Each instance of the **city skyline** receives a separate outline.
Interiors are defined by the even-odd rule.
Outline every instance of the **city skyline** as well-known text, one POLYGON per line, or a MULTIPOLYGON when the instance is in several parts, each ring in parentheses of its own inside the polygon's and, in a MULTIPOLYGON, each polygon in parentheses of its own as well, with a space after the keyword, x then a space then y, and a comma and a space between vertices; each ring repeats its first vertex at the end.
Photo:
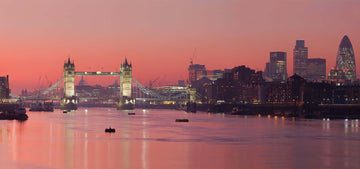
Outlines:
MULTIPOLYGON (((75 62, 77 71, 118 71, 122 60, 126 57, 131 61, 134 67, 133 75, 139 81, 145 84, 149 81, 161 77, 158 82, 163 85, 170 84, 176 84, 178 80, 185 80, 189 77, 187 69, 193 56, 193 52, 196 47, 194 63, 206 65, 209 70, 231 68, 241 65, 245 65, 253 69, 264 71, 264 64, 269 61, 269 52, 274 51, 283 51, 287 53, 287 64, 288 76, 292 76, 293 62, 292 51, 296 40, 302 39, 306 41, 306 45, 309 49, 309 58, 326 58, 326 73, 336 64, 337 49, 342 37, 346 34, 351 40, 355 55, 355 59, 357 66, 360 60, 356 58, 360 49, 360 34, 357 30, 360 26, 360 12, 356 9, 360 2, 349 0, 345 3, 335 0, 329 1, 321 0, 316 2, 295 0, 291 1, 278 0, 272 1, 196 1, 169 2, 160 0, 143 2, 139 1, 109 1, 105 3, 97 0, 85 1, 50 1, 34 0, 30 2, 20 2, 5 0, 0 3, 0 18, 4 26, 0 28, 0 57, 5 61, 0 63, 1 76, 9 75, 11 92, 20 93, 21 89, 30 89, 39 88, 39 77, 46 78, 54 84, 62 75, 62 65, 69 55, 75 62)), ((97 78, 85 77, 89 84, 96 84, 97 78)), ((111 85, 114 79, 104 79, 111 85)))

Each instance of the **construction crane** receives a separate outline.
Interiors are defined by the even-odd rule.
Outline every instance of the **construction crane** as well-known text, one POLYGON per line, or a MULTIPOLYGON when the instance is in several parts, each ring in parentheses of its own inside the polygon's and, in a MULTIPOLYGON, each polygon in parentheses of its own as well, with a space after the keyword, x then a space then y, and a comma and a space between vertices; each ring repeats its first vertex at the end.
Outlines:
POLYGON ((197 49, 195 47, 192 57, 190 59, 190 65, 193 65, 193 61, 194 61, 196 54, 195 56, 196 52, 197 49))

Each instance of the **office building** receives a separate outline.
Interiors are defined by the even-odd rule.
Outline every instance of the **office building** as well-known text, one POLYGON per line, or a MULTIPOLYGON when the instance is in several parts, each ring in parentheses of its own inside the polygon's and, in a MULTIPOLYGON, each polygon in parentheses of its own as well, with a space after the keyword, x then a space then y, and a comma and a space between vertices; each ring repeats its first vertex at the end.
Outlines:
POLYGON ((270 77, 271 77, 273 81, 278 81, 282 82, 286 81, 287 77, 287 65, 286 52, 270 52, 270 65, 269 63, 270 77))
POLYGON ((294 74, 296 74, 304 78, 305 77, 307 77, 306 73, 307 68, 308 54, 308 49, 309 48, 305 47, 305 41, 303 40, 296 40, 296 44, 294 49, 293 52, 293 70, 294 74))

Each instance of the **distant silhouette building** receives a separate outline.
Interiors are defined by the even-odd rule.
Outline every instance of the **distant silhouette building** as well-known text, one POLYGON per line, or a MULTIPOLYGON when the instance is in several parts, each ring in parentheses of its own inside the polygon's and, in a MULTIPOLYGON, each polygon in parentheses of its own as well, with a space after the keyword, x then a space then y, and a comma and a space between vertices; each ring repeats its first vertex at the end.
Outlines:
POLYGON ((225 71, 219 70, 207 70, 206 73, 206 77, 211 80, 214 81, 222 77, 224 72, 225 71))
POLYGON ((185 81, 183 80, 178 80, 178 86, 185 87, 185 81))
POLYGON ((274 81, 286 81, 287 77, 287 66, 286 52, 270 52, 270 65, 269 63, 270 71, 270 76, 273 80, 274 81))
POLYGON ((266 62, 266 65, 264 70, 263 77, 266 81, 267 78, 270 78, 270 63, 268 62, 266 62))
POLYGON ((87 85, 86 81, 82 78, 84 77, 82 76, 80 81, 79 82, 78 86, 79 84, 79 86, 83 86, 87 85))
POLYGON ((209 79, 210 80, 214 81, 222 77, 224 72, 225 71, 219 70, 206 70, 205 65, 195 64, 191 64, 188 69, 189 73, 189 83, 192 84, 196 81, 201 79, 205 77, 209 79))
POLYGON ((206 72, 205 65, 195 64, 191 64, 188 69, 189 73, 189 83, 191 84, 195 81, 200 79, 206 75, 206 72))
POLYGON ((27 89, 22 89, 21 94, 21 96, 28 96, 28 92, 27 89))
POLYGON ((356 66, 354 53, 351 42, 350 43, 349 37, 345 35, 342 40, 339 46, 335 68, 332 68, 329 73, 328 78, 330 80, 338 83, 339 84, 347 83, 351 83, 355 81, 356 79, 356 66))
POLYGON ((5 77, 0 77, 0 99, 9 99, 10 92, 9 85, 9 77, 8 75, 5 77))
POLYGON ((311 59, 307 59, 307 66, 306 75, 305 77, 307 81, 312 81, 310 82, 326 80, 326 59, 317 58, 313 58, 311 59))
POLYGON ((303 40, 296 40, 296 44, 294 49, 293 50, 293 70, 294 74, 296 74, 304 78, 305 77, 307 77, 306 72, 307 74, 307 69, 308 53, 308 49, 309 48, 305 47, 305 41, 303 40))

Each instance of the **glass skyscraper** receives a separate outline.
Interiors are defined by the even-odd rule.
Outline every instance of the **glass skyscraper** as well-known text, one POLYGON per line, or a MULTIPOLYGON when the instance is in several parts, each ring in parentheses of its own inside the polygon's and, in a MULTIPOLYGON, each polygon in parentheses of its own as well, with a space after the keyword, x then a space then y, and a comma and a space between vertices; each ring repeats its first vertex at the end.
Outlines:
POLYGON ((342 40, 339 46, 336 63, 336 67, 330 71, 329 76, 328 75, 329 80, 334 81, 341 83, 349 83, 354 82, 356 79, 356 66, 354 53, 351 42, 350 43, 349 37, 345 35, 342 40))

